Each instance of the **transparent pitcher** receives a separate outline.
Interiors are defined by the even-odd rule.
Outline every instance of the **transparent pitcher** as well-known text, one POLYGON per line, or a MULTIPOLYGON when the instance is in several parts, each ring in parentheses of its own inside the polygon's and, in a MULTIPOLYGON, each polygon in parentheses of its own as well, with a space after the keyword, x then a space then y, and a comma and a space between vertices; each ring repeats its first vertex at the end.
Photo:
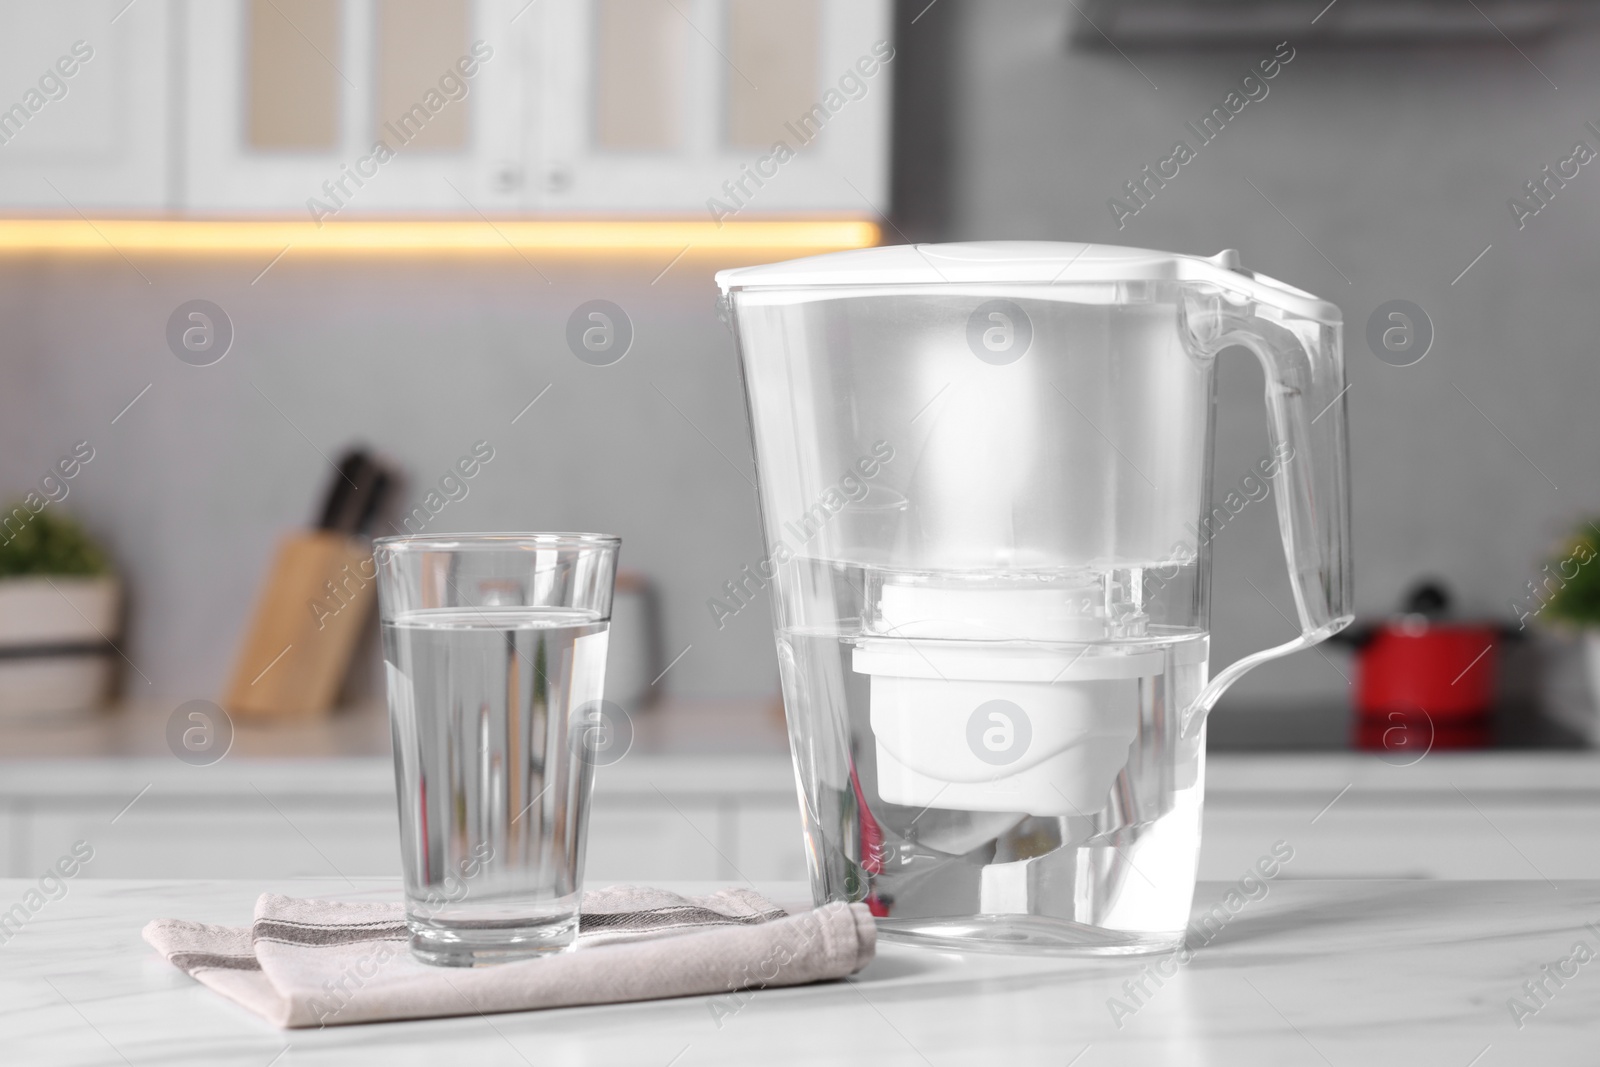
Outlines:
POLYGON ((1223 690, 1253 666, 1324 640, 1350 622, 1346 454, 1340 312, 1332 304, 1240 268, 1235 252, 1206 258, 1092 245, 1021 242, 884 247, 718 273, 748 398, 768 556, 732 592, 750 596, 769 585, 814 898, 868 902, 886 938, 950 947, 1120 954, 1161 951, 1181 944, 1191 904, 1200 842, 1205 716, 1223 690), (1260 469, 1271 480, 1302 634, 1209 676, 1209 533, 1235 506, 1211 499, 1215 356, 1234 345, 1254 352, 1264 368, 1272 454, 1260 469))

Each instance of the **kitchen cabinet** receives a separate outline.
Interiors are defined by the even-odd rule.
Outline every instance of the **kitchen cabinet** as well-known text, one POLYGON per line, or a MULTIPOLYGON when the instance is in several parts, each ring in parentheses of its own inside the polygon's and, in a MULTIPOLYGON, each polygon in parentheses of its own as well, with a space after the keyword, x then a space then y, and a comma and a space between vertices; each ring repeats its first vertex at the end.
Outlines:
POLYGON ((176 142, 170 107, 172 64, 172 6, 169 0, 53 0, 48 4, 27 0, 0 1, 0 70, 6 73, 0 84, 0 205, 6 210, 75 216, 81 212, 160 208, 169 200, 170 150, 176 142))
POLYGON ((1572 843, 1600 839, 1600 799, 1591 794, 1578 801, 1499 794, 1472 797, 1477 809, 1453 792, 1398 804, 1392 798, 1348 796, 1318 819, 1320 805, 1307 798, 1276 807, 1222 803, 1208 806, 1200 877, 1238 880, 1276 841, 1287 841, 1295 850, 1295 859, 1284 867, 1288 878, 1384 878, 1562 880, 1600 877, 1600 857, 1572 843))
POLYGON ((1278 840, 1294 848, 1296 857, 1284 867, 1286 878, 1362 878, 1495 879, 1550 881, 1600 877, 1600 857, 1582 843, 1600 839, 1600 760, 1591 754, 1431 754, 1415 764, 1358 756, 1274 756, 1210 758, 1214 773, 1207 797, 1200 877, 1235 881, 1278 840))
POLYGON ((882 0, 572 0, 541 5, 534 43, 541 80, 535 102, 531 206, 572 210, 665 210, 702 213, 719 219, 764 213, 827 210, 857 214, 885 211, 892 47, 888 4, 882 0))
POLYGON ((713 802, 683 797, 669 805, 658 800, 652 804, 598 797, 592 811, 586 862, 587 876, 600 882, 655 880, 674 878, 737 878, 732 869, 738 860, 727 858, 729 830, 738 816, 734 809, 713 802))
POLYGON ((295 213, 313 221, 415 209, 462 213, 506 211, 522 204, 514 175, 520 167, 526 93, 525 44, 518 31, 513 0, 342 0, 213 0, 187 5, 183 109, 186 133, 182 206, 200 213, 261 211, 295 213))
POLYGON ((309 877, 355 876, 380 871, 393 874, 400 870, 397 821, 393 806, 377 800, 338 804, 308 803, 303 799, 274 801, 277 810, 259 795, 224 798, 144 798, 112 826, 103 804, 89 803, 41 807, 16 820, 19 832, 14 869, 32 877, 47 869, 78 840, 89 842, 96 851, 85 871, 99 877, 200 877, 222 869, 239 878, 271 878, 281 871, 309 877))
POLYGON ((357 875, 379 870, 392 874, 400 868, 391 768, 376 760, 322 761, 308 765, 275 760, 233 772, 216 767, 174 766, 152 760, 69 760, 10 764, 0 798, 0 830, 5 869, 36 878, 81 839, 95 850, 84 874, 95 877, 202 877, 224 870, 237 877, 263 878, 288 869, 305 876, 357 875))
POLYGON ((801 212, 863 215, 886 210, 892 49, 888 0, 143 0, 68 0, 48 5, 0 0, 7 33, 0 40, 0 69, 10 72, 0 129, 0 209, 95 215, 131 208, 231 215, 263 213, 317 221, 401 213, 475 217, 523 212, 672 213, 718 219, 801 212))
MULTIPOLYGON (((96 850, 85 876, 104 878, 339 876, 391 876, 401 868, 391 763, 387 758, 321 760, 261 760, 195 768, 160 759, 32 761, 0 764, 0 876, 37 876, 82 839, 96 850)), ((790 768, 787 757, 695 758, 640 756, 601 770, 591 810, 587 873, 596 883, 691 878, 727 881, 806 877, 790 768)))
MULTIPOLYGON (((1600 839, 1600 759, 1588 754, 1431 756, 1413 768, 1357 756, 1211 756, 1200 878, 1233 882, 1282 840, 1295 849, 1283 877, 1562 880, 1600 877, 1600 856, 1573 843, 1600 839)), ((392 772, 388 757, 230 760, 204 769, 180 764, 168 758, 0 761, 0 876, 34 877, 81 839, 97 850, 85 876, 250 878, 393 875, 400 867, 392 772)), ((803 880, 807 870, 790 762, 784 753, 705 756, 636 753, 598 771, 590 828, 587 875, 596 883, 685 879, 716 881, 803 880)))

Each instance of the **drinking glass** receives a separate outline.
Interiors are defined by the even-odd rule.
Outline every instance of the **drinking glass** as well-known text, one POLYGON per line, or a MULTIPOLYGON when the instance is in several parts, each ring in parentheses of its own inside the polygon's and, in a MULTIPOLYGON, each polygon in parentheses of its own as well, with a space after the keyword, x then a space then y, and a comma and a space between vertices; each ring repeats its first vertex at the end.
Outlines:
POLYGON ((594 763, 592 723, 600 710, 619 538, 583 532, 382 537, 375 544, 383 644, 394 751, 408 926, 413 954, 427 963, 468 967, 567 950, 577 933, 587 815, 594 763))

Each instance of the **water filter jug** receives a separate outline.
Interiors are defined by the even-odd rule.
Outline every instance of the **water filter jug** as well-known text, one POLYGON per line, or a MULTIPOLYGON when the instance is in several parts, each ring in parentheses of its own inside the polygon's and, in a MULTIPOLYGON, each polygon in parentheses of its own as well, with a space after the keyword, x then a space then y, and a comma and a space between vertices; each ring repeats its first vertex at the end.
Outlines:
POLYGON ((1222 692, 1252 666, 1324 640, 1351 620, 1341 315, 1334 305, 1241 267, 1233 251, 1210 258, 1070 243, 1001 242, 872 248, 718 273, 748 400, 767 554, 753 573, 769 586, 814 897, 869 902, 886 938, 946 946, 1102 953, 1155 952, 1181 944, 1191 902, 1200 840, 1205 716, 1222 692), (1211 467, 1216 356, 1230 347, 1254 352, 1265 372, 1270 447, 1256 481, 1275 500, 1300 633, 1211 675, 1209 664, 1210 535, 1235 511, 1236 488, 1214 500, 1211 467))

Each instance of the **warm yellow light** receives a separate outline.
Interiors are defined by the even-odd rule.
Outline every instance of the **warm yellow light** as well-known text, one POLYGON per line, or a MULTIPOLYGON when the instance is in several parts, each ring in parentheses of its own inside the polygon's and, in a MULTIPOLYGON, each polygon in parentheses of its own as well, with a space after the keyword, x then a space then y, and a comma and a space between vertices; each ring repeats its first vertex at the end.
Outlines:
POLYGON ((718 224, 709 220, 600 220, 502 219, 333 221, 320 226, 310 221, 286 220, 21 218, 0 220, 0 253, 75 252, 131 253, 276 254, 288 249, 309 252, 384 252, 457 253, 528 252, 624 254, 636 252, 728 252, 778 249, 803 253, 865 247, 879 243, 879 226, 861 219, 734 221, 718 224))

